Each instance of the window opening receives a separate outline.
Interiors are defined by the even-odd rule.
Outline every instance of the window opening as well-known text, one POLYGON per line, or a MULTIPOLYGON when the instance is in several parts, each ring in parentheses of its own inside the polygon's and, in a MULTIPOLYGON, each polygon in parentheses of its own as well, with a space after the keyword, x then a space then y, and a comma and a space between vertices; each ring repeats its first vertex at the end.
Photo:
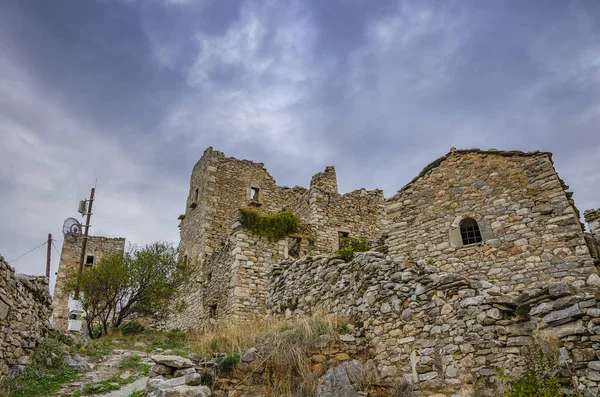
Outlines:
POLYGON ((290 257, 298 259, 300 257, 301 245, 301 238, 293 237, 292 237, 288 239, 288 253, 290 257))
POLYGON ((207 272, 207 281, 211 281, 212 277, 212 272, 207 272))
POLYGON ((338 231, 338 243, 339 249, 341 249, 348 245, 349 232, 338 231))
POLYGON ((217 305, 213 305, 209 306, 209 318, 212 319, 216 319, 217 305))
POLYGON ((478 224, 473 218, 467 218, 460 222, 460 231, 462 239, 463 245, 467 245, 474 244, 482 242, 482 238, 480 230, 478 224))
POLYGON ((258 199, 259 191, 260 189, 255 187, 251 187, 250 194, 250 199, 252 200, 256 200, 258 199))
POLYGON ((199 188, 196 188, 195 191, 195 200, 193 201, 198 202, 199 198, 199 188))
POLYGON ((85 265, 88 266, 93 266, 94 264, 94 256, 92 255, 88 255, 86 256, 85 265))

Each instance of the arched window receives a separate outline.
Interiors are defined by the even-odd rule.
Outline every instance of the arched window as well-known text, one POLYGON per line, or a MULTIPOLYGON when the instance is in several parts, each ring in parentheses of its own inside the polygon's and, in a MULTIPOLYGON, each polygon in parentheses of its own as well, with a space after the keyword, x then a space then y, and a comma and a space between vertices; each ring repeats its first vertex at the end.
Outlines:
POLYGON ((463 245, 467 245, 474 244, 482 242, 482 238, 479 226, 475 220, 471 218, 466 218, 461 221, 460 226, 460 231, 462 239, 463 245))

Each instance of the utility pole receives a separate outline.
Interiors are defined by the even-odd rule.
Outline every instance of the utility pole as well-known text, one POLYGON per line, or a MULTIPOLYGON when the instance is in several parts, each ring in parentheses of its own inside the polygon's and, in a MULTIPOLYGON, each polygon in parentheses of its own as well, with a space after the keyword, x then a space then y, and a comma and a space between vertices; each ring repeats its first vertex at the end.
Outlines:
POLYGON ((46 277, 48 281, 48 285, 50 282, 50 271, 51 255, 52 235, 48 233, 47 248, 47 252, 46 271, 46 277))
POLYGON ((79 301, 80 293, 80 285, 83 269, 86 250, 87 245, 88 235, 90 224, 90 220, 92 212, 92 205, 94 200, 95 188, 91 188, 90 196, 89 201, 89 205, 87 208, 85 228, 80 259, 77 283, 74 298, 79 301))

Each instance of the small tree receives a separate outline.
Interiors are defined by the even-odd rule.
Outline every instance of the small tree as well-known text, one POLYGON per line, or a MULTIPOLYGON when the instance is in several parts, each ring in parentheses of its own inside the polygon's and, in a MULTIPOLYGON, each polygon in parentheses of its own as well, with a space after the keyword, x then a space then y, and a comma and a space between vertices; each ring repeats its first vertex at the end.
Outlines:
MULTIPOLYGON (((192 267, 186 263, 178 261, 176 248, 165 242, 155 242, 141 248, 134 246, 129 246, 126 252, 103 257, 96 266, 83 272, 80 281, 81 300, 86 316, 86 322, 88 329, 92 330, 95 325, 100 325, 102 332, 94 336, 98 336, 108 333, 110 326, 117 327, 121 325, 124 319, 133 314, 159 316, 164 315, 173 296, 188 278, 192 267)), ((69 284, 69 290, 74 291, 77 284, 77 275, 72 275, 69 284)))

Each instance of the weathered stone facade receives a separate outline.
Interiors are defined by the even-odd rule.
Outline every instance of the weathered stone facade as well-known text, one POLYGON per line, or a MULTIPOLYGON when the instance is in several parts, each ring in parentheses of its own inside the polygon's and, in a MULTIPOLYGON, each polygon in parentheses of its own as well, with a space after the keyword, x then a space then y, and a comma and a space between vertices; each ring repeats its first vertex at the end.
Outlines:
MULTIPOLYGON (((69 276, 76 273, 79 268, 83 237, 65 236, 62 247, 56 281, 53 296, 53 324, 56 330, 62 331, 66 331, 67 327, 69 297, 70 293, 67 289, 67 285, 69 276)), ((114 254, 120 252, 124 252, 125 246, 125 238, 113 238, 94 236, 89 236, 86 248, 86 256, 84 263, 91 257, 91 264, 84 264, 84 272, 85 269, 98 263, 104 256, 114 254)))
POLYGON ((452 152, 428 166, 419 176, 388 200, 387 212, 390 220, 389 236, 386 242, 390 255, 425 260, 445 272, 453 272, 487 280, 499 286, 503 293, 544 287, 547 283, 562 280, 582 285, 595 268, 587 246, 577 212, 565 190, 565 186, 554 170, 551 154, 539 152, 529 153, 469 150, 452 152), (462 246, 459 225, 464 218, 471 218, 478 222, 483 239, 481 243, 462 246))
POLYGON ((440 272, 437 267, 420 260, 416 263, 400 257, 394 259, 379 252, 358 253, 350 263, 326 256, 306 257, 296 261, 286 260, 272 268, 269 295, 269 304, 273 313, 294 316, 308 315, 318 310, 334 313, 351 320, 354 326, 351 339, 370 351, 384 379, 392 383, 401 376, 417 386, 424 396, 441 392, 463 397, 498 394, 478 394, 498 382, 497 370, 501 369, 511 375, 518 375, 524 366, 521 347, 533 345, 535 339, 554 342, 559 355, 562 375, 569 376, 575 375, 579 389, 586 391, 586 396, 598 396, 600 376, 600 277, 593 272, 583 284, 551 282, 541 288, 532 288, 524 292, 501 293, 502 287, 483 280, 476 280, 463 273, 440 272))
POLYGON ((261 163, 225 157, 223 153, 208 148, 193 169, 185 213, 181 217, 180 255, 197 266, 196 278, 189 282, 193 287, 180 297, 178 308, 168 321, 168 327, 187 328, 198 325, 211 318, 243 318, 266 313, 267 274, 273 264, 290 256, 323 253, 332 254, 338 250, 339 233, 372 240, 383 234, 386 229, 385 203, 382 191, 359 190, 343 195, 339 195, 334 167, 327 167, 325 171, 314 176, 308 189, 296 186, 292 188, 278 186, 261 163), (302 232, 274 242, 241 230, 237 218, 239 208, 251 208, 270 214, 290 209, 300 218, 302 232))
POLYGON ((31 276, 15 273, 14 269, 5 262, 4 258, 0 255, 0 386, 12 372, 30 363, 34 350, 41 342, 43 337, 50 326, 50 315, 52 311, 52 302, 48 290, 48 281, 46 277, 38 276, 31 276))
POLYGON ((453 150, 426 167, 417 177, 385 202, 381 191, 360 190, 340 196, 333 166, 314 176, 309 188, 279 188, 260 164, 227 158, 209 148, 194 169, 186 213, 181 226, 182 252, 200 263, 196 291, 186 296, 186 310, 172 317, 170 326, 188 328, 212 319, 243 319, 268 313, 302 316, 318 309, 354 319, 354 341, 371 353, 383 377, 389 381, 402 375, 425 391, 442 391, 468 397, 483 383, 492 388, 500 368, 514 375, 523 369, 522 347, 531 345, 536 338, 558 342, 563 375, 575 376, 576 386, 590 396, 599 394, 600 370, 600 279, 596 267, 599 262, 600 210, 584 213, 591 232, 585 232, 570 192, 555 170, 550 153, 488 150, 453 150), (257 208, 267 213, 291 209, 302 221, 302 233, 275 242, 252 234, 236 221, 236 209, 244 207, 257 208), (349 264, 335 257, 340 237, 350 235, 378 242, 378 252, 359 253, 349 264), (251 198, 252 190, 259 188, 258 196, 251 198))

